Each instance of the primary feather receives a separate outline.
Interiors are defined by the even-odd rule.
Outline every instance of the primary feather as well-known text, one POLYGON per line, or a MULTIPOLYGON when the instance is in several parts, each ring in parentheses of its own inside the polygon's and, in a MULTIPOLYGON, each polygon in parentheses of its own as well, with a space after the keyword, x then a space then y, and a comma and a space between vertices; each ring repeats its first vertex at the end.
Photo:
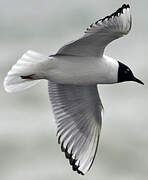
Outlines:
POLYGON ((99 20, 92 24, 91 24, 89 28, 87 28, 83 36, 78 39, 67 44, 58 50, 57 55, 67 55, 86 56, 102 56, 104 52, 105 47, 112 41, 121 37, 129 32, 131 28, 132 22, 130 11, 130 6, 125 4, 114 13, 104 18, 99 20))

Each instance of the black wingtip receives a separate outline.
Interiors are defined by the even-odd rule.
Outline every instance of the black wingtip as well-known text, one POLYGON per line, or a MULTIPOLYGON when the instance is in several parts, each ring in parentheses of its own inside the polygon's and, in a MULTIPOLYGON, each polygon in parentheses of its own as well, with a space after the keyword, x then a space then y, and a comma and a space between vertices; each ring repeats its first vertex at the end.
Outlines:
POLYGON ((123 13, 123 9, 127 9, 131 7, 130 6, 129 4, 123 4, 122 7, 118 8, 120 9, 116 9, 118 10, 111 15, 112 16, 117 16, 118 14, 119 12, 119 14, 123 13))
POLYGON ((123 4, 121 8, 128 8, 129 6, 129 4, 123 4))
POLYGON ((71 153, 68 152, 68 146, 65 147, 67 148, 64 148, 63 143, 62 141, 61 146, 61 151, 65 153, 65 156, 68 160, 69 158, 69 163, 72 167, 72 170, 77 172, 77 173, 81 175, 86 175, 81 171, 79 169, 80 165, 78 165, 80 164, 76 165, 77 159, 75 159, 72 157, 73 155, 71 150, 71 153))
POLYGON ((128 4, 124 4, 123 3, 122 8, 127 8, 125 9, 130 8, 130 5, 128 4))
MULTIPOLYGON (((113 17, 118 16, 118 14, 119 14, 123 13, 123 9, 127 9, 131 7, 130 6, 129 4, 124 4, 113 13, 112 14, 105 17, 96 21, 95 23, 97 26, 98 22, 102 21, 102 23, 105 19, 109 19, 108 20, 113 17)), ((91 27, 93 25, 90 25, 90 29, 91 27)), ((88 27, 88 29, 89 29, 89 28, 88 27)))
POLYGON ((123 9, 127 9, 131 7, 130 6, 129 4, 123 4, 121 8, 120 6, 119 10, 118 8, 116 12, 112 14, 112 15, 116 16, 119 12, 119 14, 122 13, 123 13, 123 9))

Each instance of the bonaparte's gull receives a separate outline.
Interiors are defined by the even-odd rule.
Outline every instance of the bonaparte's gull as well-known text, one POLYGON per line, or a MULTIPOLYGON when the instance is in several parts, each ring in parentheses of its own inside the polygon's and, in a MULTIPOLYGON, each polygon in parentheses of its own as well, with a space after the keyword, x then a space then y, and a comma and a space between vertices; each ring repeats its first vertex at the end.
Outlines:
POLYGON ((114 40, 126 35, 131 30, 132 20, 129 5, 124 4, 124 5, 111 15, 97 21, 89 26, 82 37, 67 44, 60 48, 56 54, 48 56, 32 51, 27 51, 10 70, 4 81, 4 87, 7 92, 14 92, 26 89, 38 83, 42 79, 48 80, 48 90, 56 121, 58 141, 61 145, 61 149, 65 154, 66 158, 68 158, 73 170, 81 174, 85 174, 89 170, 93 163, 96 154, 102 122, 102 105, 97 88, 97 84, 109 84, 127 81, 134 81, 142 84, 144 83, 135 77, 129 67, 113 58, 104 55, 104 50, 107 45, 114 40))

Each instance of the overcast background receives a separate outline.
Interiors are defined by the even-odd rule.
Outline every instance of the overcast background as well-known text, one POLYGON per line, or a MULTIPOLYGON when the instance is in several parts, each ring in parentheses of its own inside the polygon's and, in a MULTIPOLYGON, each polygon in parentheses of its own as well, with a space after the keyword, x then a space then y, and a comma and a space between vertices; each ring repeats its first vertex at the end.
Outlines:
POLYGON ((92 179, 97 180, 126 180, 124 179, 133 180, 148 180, 148 87, 147 83, 148 79, 148 59, 147 55, 148 39, 148 0, 141 1, 103 0, 56 0, 52 1, 48 0, 27 0, 23 1, 19 0, 7 1, 0 0, 0 108, 0 180, 56 180, 83 179, 88 180, 92 179), (100 86, 99 90, 105 110, 104 115, 103 124, 99 147, 96 158, 92 167, 88 174, 83 177, 72 171, 70 166, 64 155, 60 150, 60 147, 57 142, 55 126, 48 97, 47 86, 47 82, 44 81, 32 88, 22 92, 11 94, 6 93, 3 88, 3 79, 10 68, 20 57, 25 52, 30 49, 46 54, 53 54, 65 43, 80 36, 87 27, 94 21, 112 13, 124 3, 130 3, 133 20, 133 24, 132 29, 129 35, 114 42, 106 48, 106 54, 111 56, 121 61, 129 66, 134 71, 135 75, 145 82, 145 86, 131 82, 114 85, 108 85, 100 86))

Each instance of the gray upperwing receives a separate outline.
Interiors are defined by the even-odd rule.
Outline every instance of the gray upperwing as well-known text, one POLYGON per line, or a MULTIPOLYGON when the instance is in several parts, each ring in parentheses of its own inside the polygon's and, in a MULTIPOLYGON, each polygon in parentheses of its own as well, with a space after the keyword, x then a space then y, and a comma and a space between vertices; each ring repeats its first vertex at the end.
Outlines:
POLYGON ((102 57, 105 48, 108 44, 114 40, 119 38, 126 34, 130 31, 132 23, 132 20, 130 12, 130 6, 125 4, 115 12, 112 14, 91 24, 89 28, 87 28, 84 35, 78 39, 67 44, 58 50, 57 55, 67 55, 86 56, 97 56, 102 57))

